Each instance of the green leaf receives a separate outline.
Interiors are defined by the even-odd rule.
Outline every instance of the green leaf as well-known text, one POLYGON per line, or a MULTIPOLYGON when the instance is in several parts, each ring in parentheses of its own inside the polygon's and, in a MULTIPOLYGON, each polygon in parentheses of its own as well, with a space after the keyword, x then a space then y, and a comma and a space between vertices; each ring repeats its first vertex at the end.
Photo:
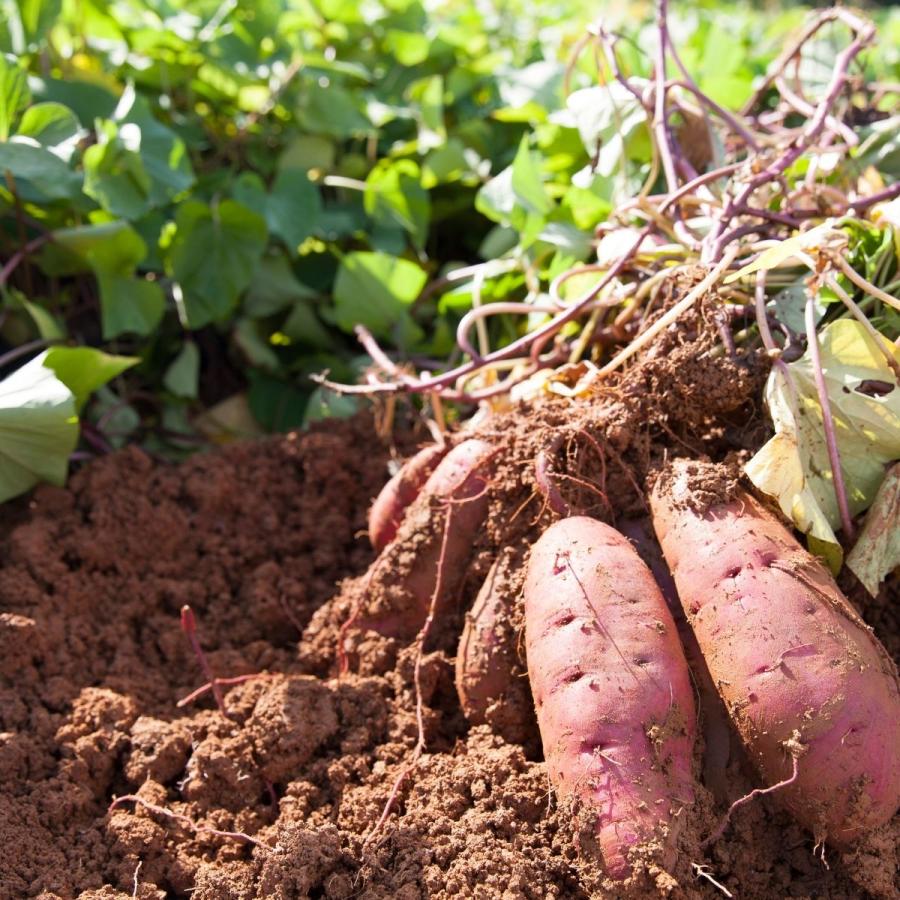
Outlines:
POLYGON ((132 276, 100 271, 97 276, 100 292, 103 339, 108 340, 126 333, 141 335, 151 335, 161 322, 166 306, 165 296, 159 284, 132 276))
POLYGON ((900 463, 895 463, 888 472, 867 514, 861 533, 847 559, 847 564, 873 597, 877 595, 881 583, 888 574, 900 567, 900 463))
POLYGON ((134 124, 124 125, 119 128, 113 122, 107 122, 100 131, 101 142, 90 147, 84 153, 83 160, 85 175, 84 192, 98 202, 102 208, 114 216, 133 220, 141 217, 149 210, 151 180, 144 168, 140 152, 140 129, 134 124))
POLYGON ((293 307, 280 329, 292 342, 316 349, 323 350, 331 349, 334 343, 332 336, 319 320, 306 300, 300 300, 293 307))
POLYGON ((125 333, 149 334, 157 327, 165 310, 165 300, 160 284, 135 277, 135 268, 146 257, 146 244, 133 228, 123 221, 105 223, 55 231, 53 244, 47 248, 42 263, 48 274, 66 274, 79 271, 81 265, 86 264, 96 275, 100 291, 103 337, 108 340, 125 333), (59 249, 66 251, 67 257, 59 256, 59 249))
POLYGON ((176 358, 168 367, 163 377, 163 383, 167 390, 179 397, 193 399, 197 398, 200 366, 200 355, 196 344, 190 340, 186 340, 176 358))
POLYGON ((81 193, 81 179, 75 172, 71 171, 66 163, 57 156, 35 143, 14 140, 7 143, 0 143, 0 174, 9 171, 16 182, 16 190, 21 199, 29 202, 44 203, 49 201, 75 198, 81 193))
POLYGON ((273 315, 298 302, 314 299, 318 296, 316 292, 299 281, 294 274, 289 262, 282 252, 275 256, 268 257, 262 260, 244 297, 243 312, 251 318, 263 318, 273 315))
POLYGON ((81 411, 91 393, 99 388, 139 362, 139 358, 107 354, 97 349, 85 347, 53 347, 44 353, 44 365, 55 373, 58 379, 66 385, 75 397, 76 411, 81 411))
POLYGON ((263 217, 266 216, 267 199, 266 187, 261 177, 254 172, 241 172, 234 181, 231 192, 232 198, 254 212, 263 217))
POLYGON ((51 275, 73 274, 85 270, 84 265, 95 271, 115 272, 128 275, 145 258, 146 246, 143 240, 129 224, 123 220, 56 230, 53 234, 52 243, 46 248, 42 264, 45 271, 51 275), (64 250, 66 255, 59 255, 58 250, 64 250))
POLYGON ((269 432, 279 432, 298 427, 303 424, 308 395, 300 390, 295 385, 258 370, 252 370, 247 374, 250 385, 247 396, 248 403, 255 419, 269 432))
POLYGON ((72 110, 84 128, 91 128, 96 120, 109 118, 113 113, 117 104, 117 96, 106 87, 86 81, 45 78, 37 95, 41 100, 57 102, 72 110))
POLYGON ((426 158, 422 167, 422 186, 427 189, 432 188, 439 184, 446 183, 458 180, 471 170, 465 155, 465 145, 459 140, 451 137, 445 144, 431 151, 426 158))
POLYGON ((418 152, 424 152, 442 146, 448 137, 444 121, 444 81, 441 75, 435 75, 411 84, 408 91, 410 99, 415 103, 415 114, 419 121, 418 142, 418 152))
POLYGON ((250 319, 240 319, 234 329, 234 340, 248 361, 253 367, 275 373, 280 369, 280 361, 272 346, 266 339, 262 332, 260 323, 250 319))
POLYGON ((529 141, 527 136, 523 136, 512 167, 511 185, 519 203, 527 212, 545 216, 553 209, 553 203, 547 195, 540 170, 540 155, 529 150, 529 141))
POLYGON ((127 133, 130 127, 140 128, 140 155, 143 168, 150 180, 149 199, 152 206, 161 206, 175 199, 193 186, 196 180, 185 143, 176 133, 161 123, 151 114, 149 105, 145 99, 138 96, 127 114, 120 124, 120 133, 127 133))
POLYGON ((397 60, 401 65, 409 67, 418 65, 427 59, 430 45, 430 39, 425 34, 389 29, 385 37, 385 47, 397 60))
POLYGON ((503 170, 481 187, 476 196, 475 205, 477 210, 491 220, 504 225, 508 224, 511 216, 516 206, 516 196, 513 189, 512 182, 513 171, 511 165, 503 170))
POLYGON ((176 230, 168 253, 168 268, 183 292, 183 309, 187 327, 194 329, 225 318, 234 308, 241 292, 248 286, 265 248, 267 236, 266 224, 263 218, 246 207, 232 200, 226 200, 212 208, 193 199, 180 204, 176 214, 176 230))
POLYGON ((270 231, 282 239, 293 255, 297 249, 314 231, 320 218, 322 206, 318 188, 310 181, 305 171, 298 169, 282 169, 278 174, 273 184, 267 201, 265 217, 270 231))
MULTIPOLYGON (((838 319, 820 331, 822 369, 836 432, 838 449, 852 516, 868 508, 884 478, 886 465, 900 457, 900 387, 884 356, 862 325, 852 319, 838 319), (868 390, 869 386, 879 386, 877 391, 868 390)), ((798 529, 824 543, 838 545, 834 532, 840 521, 812 362, 808 351, 801 359, 787 366, 791 382, 786 381, 782 368, 773 368, 766 387, 766 400, 775 428, 775 436, 755 455, 746 468, 747 475, 759 489, 777 499, 783 512, 793 520, 798 529)), ((900 362, 900 349, 894 355, 900 362)))
POLYGON ((53 151, 65 161, 69 158, 76 142, 82 132, 79 122, 73 112, 61 104, 53 102, 37 103, 28 108, 23 115, 17 131, 17 135, 29 137, 47 149, 53 151))
POLYGON ((306 426, 313 422, 331 418, 348 418, 359 411, 360 405, 357 398, 339 394, 322 387, 317 387, 309 395, 302 424, 306 426))
POLYGON ((0 503, 26 491, 41 480, 60 485, 65 484, 69 456, 77 445, 79 430, 74 394, 44 363, 45 352, 0 381, 0 503))
MULTIPOLYGON (((607 178, 620 169, 623 161, 646 162, 653 156, 646 111, 641 103, 619 82, 613 81, 606 85, 582 89, 574 92, 567 99, 568 112, 579 132, 586 151, 591 158, 596 157, 596 173, 607 178)), ((640 79, 632 79, 633 84, 640 90, 640 79)))
POLYGON ((335 320, 337 325, 348 333, 358 324, 364 325, 377 337, 392 338, 402 343, 420 339, 421 332, 412 320, 407 307, 417 298, 427 280, 427 275, 419 266, 404 259, 373 252, 352 252, 343 258, 339 267, 334 287, 335 320))
POLYGON ((421 251, 427 238, 430 215, 430 199, 428 193, 422 186, 419 166, 414 161, 405 159, 394 162, 384 160, 372 170, 367 179, 364 200, 366 212, 378 222, 385 225, 398 225, 410 234, 416 247, 421 251))
POLYGON ((289 142, 278 161, 279 169, 301 169, 306 171, 317 169, 329 172, 334 167, 335 153, 335 146, 333 140, 318 135, 301 135, 289 142))
POLYGON ((33 44, 42 40, 61 14, 62 0, 17 0, 20 18, 27 40, 33 44))
POLYGON ((33 321, 41 338, 45 340, 61 340, 66 337, 65 326, 45 308, 38 303, 30 301, 21 294, 18 299, 33 321))
POLYGON ((20 67, 14 60, 7 58, 5 54, 0 53, 0 141, 7 141, 20 112, 30 103, 30 93, 27 82, 27 74, 24 68, 20 67))

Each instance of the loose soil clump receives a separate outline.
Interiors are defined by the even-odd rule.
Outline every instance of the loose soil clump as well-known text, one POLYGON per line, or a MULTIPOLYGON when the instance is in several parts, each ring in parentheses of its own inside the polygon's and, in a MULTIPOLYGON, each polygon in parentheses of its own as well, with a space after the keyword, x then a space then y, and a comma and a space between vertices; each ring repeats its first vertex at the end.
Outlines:
MULTIPOLYGON (((455 606, 436 624, 418 666, 426 748, 379 831, 371 832, 419 736, 414 681, 416 646, 368 632, 352 645, 347 672, 339 675, 336 652, 340 630, 365 587, 363 575, 374 556, 365 535, 367 506, 389 476, 389 451, 378 444, 369 417, 318 425, 306 433, 230 447, 169 466, 131 448, 96 461, 76 474, 66 490, 44 487, 10 507, 0 533, 0 899, 229 898, 561 898, 614 897, 601 878, 576 867, 571 823, 552 796, 533 725, 469 727, 454 685, 454 660, 465 614, 501 546, 521 550, 556 518, 535 480, 535 458, 556 438, 550 475, 569 508, 614 523, 644 515, 646 482, 666 455, 687 455, 737 465, 766 438, 758 408, 766 361, 755 354, 729 355, 716 341, 710 300, 656 342, 641 364, 577 401, 549 398, 487 419, 477 434, 501 447, 491 479, 488 525, 473 536, 470 566, 459 575, 455 606), (225 716, 207 693, 180 708, 177 704, 205 681, 178 623, 183 605, 191 606, 210 666, 218 677, 254 676, 225 691, 225 716)), ((766 797, 742 808, 713 848, 700 847, 731 802, 757 784, 734 738, 701 727, 712 753, 698 749, 698 797, 676 878, 650 871, 640 896, 833 898, 896 897, 897 821, 843 857, 821 847, 766 797)), ((862 611, 895 656, 898 648, 895 581, 862 611)), ((521 603, 499 627, 521 630, 521 603)), ((398 451, 408 456, 422 436, 407 434, 398 451)))

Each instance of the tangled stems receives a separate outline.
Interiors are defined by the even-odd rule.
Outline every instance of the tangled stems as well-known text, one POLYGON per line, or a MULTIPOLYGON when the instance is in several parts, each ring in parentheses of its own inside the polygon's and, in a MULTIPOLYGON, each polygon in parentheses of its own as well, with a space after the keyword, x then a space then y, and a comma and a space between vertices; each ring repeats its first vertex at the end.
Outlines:
MULTIPOLYGON (((620 84, 644 110, 654 149, 649 178, 636 196, 619 204, 609 218, 609 228, 628 229, 632 238, 612 260, 580 266, 560 275, 542 290, 525 254, 460 269, 424 288, 422 299, 468 279, 477 299, 458 325, 456 343, 462 361, 442 372, 422 374, 394 362, 369 331, 360 326, 355 333, 374 364, 362 385, 341 385, 319 376, 317 382, 343 394, 428 394, 449 401, 476 403, 500 396, 541 369, 580 359, 583 353, 602 353, 610 341, 593 342, 592 335, 611 331, 624 337, 619 324, 640 318, 672 271, 673 256, 680 271, 694 262, 705 266, 704 291, 713 290, 730 268, 755 257, 771 240, 780 240, 830 211, 833 215, 862 214, 876 204, 900 196, 900 184, 863 197, 844 192, 840 183, 823 183, 814 155, 801 183, 789 184, 790 169, 802 156, 826 148, 843 159, 859 140, 843 117, 841 101, 851 85, 851 65, 876 36, 872 23, 839 7, 819 12, 772 66, 749 103, 735 115, 708 98, 691 76, 670 37, 668 0, 658 0, 651 83, 636 79, 624 71, 615 51, 619 36, 597 23, 577 42, 567 68, 567 86, 575 69, 576 54, 592 47, 602 76, 620 84), (809 99, 788 75, 790 64, 825 25, 835 22, 848 27, 852 38, 836 57, 830 78, 819 99, 809 99), (700 105, 708 129, 721 128, 727 153, 706 171, 695 172, 672 124, 673 115, 682 114, 685 93, 700 105), (504 346, 491 349, 488 339, 488 316, 548 313, 552 317, 504 346), (482 305, 479 298, 484 281, 517 269, 526 273, 529 293, 526 303, 514 298, 482 305), (571 303, 560 300, 560 287, 567 278, 596 271, 597 281, 571 303), (785 127, 785 120, 798 112, 809 117, 803 128, 785 127), (663 191, 650 193, 660 172, 663 191), (582 330, 573 334, 565 326, 579 322, 582 330), (470 337, 472 327, 478 332, 477 350, 470 337), (676 70, 676 78, 668 77, 669 64, 676 70), (634 229, 635 219, 644 221, 639 230, 634 229)), ((605 377, 636 354, 664 327, 671 324, 696 300, 695 290, 666 314, 665 325, 639 330, 634 342, 620 347, 599 371, 605 377)), ((862 292, 898 309, 900 301, 857 274, 844 259, 834 263, 862 292)), ((767 325, 773 314, 765 310, 766 282, 756 299, 762 338, 771 352, 775 346, 767 325)), ((853 316, 860 311, 851 301, 847 306, 853 316)))

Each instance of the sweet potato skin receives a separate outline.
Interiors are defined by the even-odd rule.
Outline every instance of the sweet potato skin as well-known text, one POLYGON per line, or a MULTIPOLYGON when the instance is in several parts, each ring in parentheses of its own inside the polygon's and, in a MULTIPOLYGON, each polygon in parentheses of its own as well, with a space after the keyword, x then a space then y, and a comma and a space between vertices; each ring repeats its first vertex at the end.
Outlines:
POLYGON ((404 640, 411 640, 424 624, 438 581, 438 570, 445 529, 447 536, 439 595, 436 599, 436 615, 455 597, 465 572, 465 562, 471 550, 474 536, 487 514, 490 464, 496 452, 493 446, 482 440, 470 439, 455 446, 441 461, 429 477, 398 530, 397 538, 385 548, 372 565, 372 576, 369 594, 376 599, 363 610, 356 623, 357 627, 404 640))
POLYGON ((386 483, 373 502, 368 515, 368 530, 370 541, 374 549, 380 552, 394 539, 407 509, 416 498, 424 485, 449 449, 448 445, 432 444, 424 447, 406 461, 395 475, 386 483))
POLYGON ((658 481, 651 498, 654 525, 688 617, 713 678, 747 750, 766 782, 772 784, 791 776, 793 762, 784 745, 797 733, 804 751, 798 760, 798 779, 772 796, 817 836, 842 848, 892 817, 900 804, 900 687, 894 663, 818 561, 807 553, 773 514, 746 493, 701 511, 692 508, 692 482, 699 464, 679 462, 658 481))
POLYGON ((462 709, 470 725, 487 725, 511 743, 527 743, 535 732, 533 708, 524 666, 517 653, 519 633, 514 618, 517 595, 521 590, 521 553, 511 552, 508 547, 494 562, 466 618, 457 653, 455 667, 455 682, 462 709))
POLYGON ((632 873, 629 851, 662 844, 661 864, 672 866, 681 809, 693 802, 692 751, 695 733, 695 710, 688 668, 669 609, 651 573, 625 537, 607 525, 586 517, 571 517, 552 525, 532 548, 525 584, 526 643, 529 675, 550 779, 561 799, 575 801, 581 815, 587 813, 591 826, 581 838, 582 848, 598 853, 610 878, 625 879, 632 873))

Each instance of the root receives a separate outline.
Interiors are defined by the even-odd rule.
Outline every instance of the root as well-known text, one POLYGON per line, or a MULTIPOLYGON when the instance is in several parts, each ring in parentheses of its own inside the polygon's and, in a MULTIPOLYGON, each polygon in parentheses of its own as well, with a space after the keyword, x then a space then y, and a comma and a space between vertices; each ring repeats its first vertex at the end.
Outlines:
POLYGON ((271 677, 266 674, 258 673, 226 678, 220 678, 215 676, 197 637, 196 618, 192 609, 189 605, 185 604, 181 610, 181 627, 186 636, 202 670, 208 682, 176 703, 177 708, 183 708, 208 692, 212 692, 217 706, 223 717, 227 719, 232 719, 232 715, 226 710, 222 686, 231 686, 252 680, 271 677))
POLYGON ((552 466, 552 458, 559 450, 562 444, 563 434, 557 434, 551 441, 549 445, 538 453, 535 463, 534 470, 535 481, 539 491, 550 508, 558 515, 564 518, 571 515, 571 508, 562 497, 552 479, 554 474, 552 466))
POLYGON ((424 646, 430 632, 434 617, 438 599, 441 595, 444 577, 444 568, 452 521, 453 500, 447 500, 435 586, 429 605, 427 617, 416 638, 416 653, 414 669, 414 679, 416 706, 417 741, 407 762, 397 776, 378 820, 364 839, 362 849, 363 856, 372 841, 382 829, 396 802, 403 783, 414 770, 426 746, 423 710, 424 704, 421 686, 421 666, 424 655, 424 646))
POLYGON ((711 875, 709 866, 695 863, 691 863, 691 869, 697 878, 705 878, 725 896, 728 898, 733 898, 733 894, 723 885, 719 882, 711 875))
POLYGON ((757 788, 732 803, 719 825, 705 840, 701 845, 704 850, 715 843, 725 832, 733 814, 737 809, 753 800, 757 797, 772 793, 789 786, 797 780, 799 772, 799 752, 793 752, 792 759, 792 773, 790 777, 766 788, 757 788))
MULTIPOLYGON (((197 834, 209 834, 227 839, 249 843, 271 853, 277 852, 275 848, 243 832, 233 832, 216 829, 198 823, 186 815, 180 814, 149 802, 134 794, 130 794, 115 798, 108 808, 108 813, 112 812, 123 803, 132 802, 149 811, 178 822, 197 834)), ((135 881, 138 875, 135 871, 135 881)))
POLYGON ((381 554, 370 567, 366 579, 365 587, 361 595, 354 604, 348 617, 341 626, 339 630, 337 646, 338 678, 344 675, 349 671, 349 663, 345 645, 347 633, 357 622, 361 613, 364 599, 369 596, 373 580, 383 558, 381 554))

